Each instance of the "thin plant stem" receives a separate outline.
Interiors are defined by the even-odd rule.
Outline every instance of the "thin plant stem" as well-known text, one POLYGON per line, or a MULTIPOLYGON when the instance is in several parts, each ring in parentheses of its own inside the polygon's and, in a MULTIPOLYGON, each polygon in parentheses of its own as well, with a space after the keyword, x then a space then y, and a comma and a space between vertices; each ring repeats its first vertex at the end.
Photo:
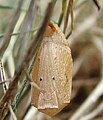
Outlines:
POLYGON ((70 31, 66 37, 67 40, 69 37, 72 33, 74 26, 74 22, 73 9, 73 0, 72 2, 71 5, 72 3, 71 8, 71 24, 70 31))
POLYGON ((71 0, 68 2, 68 6, 65 19, 64 22, 64 26, 63 33, 65 33, 68 25, 69 16, 71 13, 71 31, 72 33, 73 25, 73 0, 71 0))
POLYGON ((5 51, 9 44, 11 36, 12 33, 19 18, 20 14, 20 10, 24 1, 25 0, 19 0, 18 6, 17 7, 12 16, 12 18, 9 24, 6 32, 4 37, 2 38, 2 42, 0 44, 0 57, 2 58, 3 55, 5 51))
POLYGON ((59 18, 58 25, 59 27, 61 24, 63 19, 66 9, 67 0, 62 0, 62 11, 59 18))
MULTIPOLYGON (((3 82, 4 82, 3 86, 4 92, 5 94, 8 88, 8 86, 5 81, 5 74, 3 68, 2 60, 0 58, 0 68, 2 81, 3 82)), ((14 120, 17 120, 17 118, 10 104, 9 105, 9 109, 12 116, 14 120)))
POLYGON ((99 11, 101 7, 98 1, 99 0, 93 0, 94 3, 98 9, 99 11))

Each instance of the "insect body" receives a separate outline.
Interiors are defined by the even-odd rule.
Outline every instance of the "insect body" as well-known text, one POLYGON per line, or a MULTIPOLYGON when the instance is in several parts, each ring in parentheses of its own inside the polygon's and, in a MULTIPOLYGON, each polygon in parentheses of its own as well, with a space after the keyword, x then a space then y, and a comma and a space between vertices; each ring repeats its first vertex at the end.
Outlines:
POLYGON ((71 90, 72 78, 72 69, 73 65, 72 61, 71 52, 70 48, 69 48, 67 40, 66 40, 64 35, 58 26, 52 23, 49 23, 44 36, 43 41, 40 48, 35 62, 31 73, 32 80, 44 91, 42 92, 38 90, 32 86, 32 91, 31 89, 32 95, 32 104, 40 111, 50 116, 53 116, 64 108, 70 101, 71 90))

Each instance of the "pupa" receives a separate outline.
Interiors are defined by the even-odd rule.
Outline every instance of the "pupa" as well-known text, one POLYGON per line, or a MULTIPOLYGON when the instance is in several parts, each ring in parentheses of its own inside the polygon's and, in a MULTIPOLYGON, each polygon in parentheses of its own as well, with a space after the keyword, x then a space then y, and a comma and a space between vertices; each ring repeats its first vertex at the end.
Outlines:
POLYGON ((64 35, 60 28, 55 24, 50 22, 47 27, 44 35, 42 43, 39 50, 31 72, 31 76, 32 82, 34 82, 39 86, 42 91, 41 91, 36 88, 32 86, 31 87, 31 104, 36 107, 39 111, 44 113, 50 116, 54 116, 55 115, 59 112, 66 106, 67 106, 70 101, 71 92, 72 80, 72 74, 73 64, 72 60, 71 51, 69 47, 68 41, 66 40, 64 35))

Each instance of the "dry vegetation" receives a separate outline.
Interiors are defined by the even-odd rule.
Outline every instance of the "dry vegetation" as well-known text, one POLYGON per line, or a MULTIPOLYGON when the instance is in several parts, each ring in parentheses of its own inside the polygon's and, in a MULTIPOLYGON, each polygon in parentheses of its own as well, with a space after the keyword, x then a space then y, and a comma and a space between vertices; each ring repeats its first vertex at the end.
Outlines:
POLYGON ((5 120, 17 120, 15 119, 22 120, 103 120, 103 0, 78 0, 74 0, 74 4, 72 4, 72 0, 70 0, 71 2, 69 5, 68 13, 66 13, 66 9, 68 8, 68 0, 63 0, 54 0, 49 4, 48 0, 31 0, 0 0, 0 58, 2 59, 5 71, 5 78, 3 83, 1 75, 0 82, 0 120, 3 120, 5 117, 5 120), (72 55, 74 63, 73 74, 73 85, 72 90, 71 103, 58 114, 53 118, 51 118, 39 112, 33 107, 31 106, 30 101, 30 87, 29 80, 24 71, 25 68, 27 68, 29 73, 30 73, 36 52, 42 41, 43 35, 49 19, 59 24, 62 30, 65 31, 65 35, 70 43, 70 46, 72 51, 72 55), (8 91, 2 86, 6 83, 6 88, 8 87, 8 83, 10 83, 8 91), (69 36, 68 36, 73 26, 74 23, 73 33, 69 36), (96 4, 97 1, 100 2, 96 4), (59 18, 61 14, 61 19, 59 18), (74 22, 72 21, 74 17, 74 22))

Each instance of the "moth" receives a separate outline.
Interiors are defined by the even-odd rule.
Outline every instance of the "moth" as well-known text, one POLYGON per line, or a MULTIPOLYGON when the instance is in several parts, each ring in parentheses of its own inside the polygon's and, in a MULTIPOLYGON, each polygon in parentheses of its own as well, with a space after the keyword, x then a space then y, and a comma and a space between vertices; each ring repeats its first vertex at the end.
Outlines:
POLYGON ((42 43, 35 61, 32 69, 31 76, 32 81, 36 83, 40 88, 43 91, 40 91, 34 87, 32 86, 31 85, 31 90, 32 98, 31 96, 32 105, 34 106, 40 111, 50 116, 53 116, 63 109, 66 105, 67 106, 70 101, 71 92, 72 80, 72 74, 73 64, 72 60, 71 51, 69 47, 68 41, 66 40, 64 35, 60 28, 55 24, 50 22, 47 27, 43 38, 43 42, 42 43))

